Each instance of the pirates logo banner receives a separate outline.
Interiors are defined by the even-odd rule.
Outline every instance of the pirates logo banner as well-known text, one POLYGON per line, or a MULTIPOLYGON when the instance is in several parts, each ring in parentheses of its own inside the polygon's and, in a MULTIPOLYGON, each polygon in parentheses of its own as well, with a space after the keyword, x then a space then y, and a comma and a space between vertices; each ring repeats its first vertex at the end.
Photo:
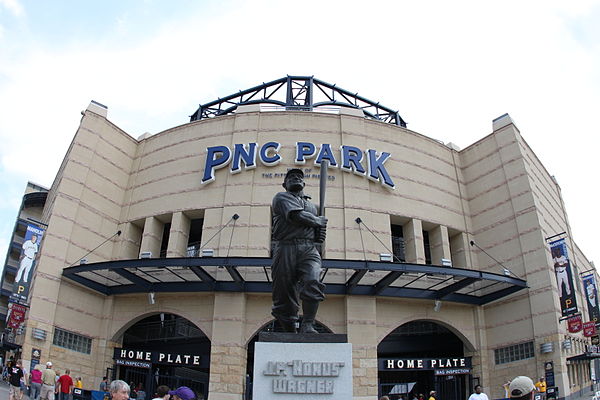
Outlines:
POLYGON ((597 287, 595 282, 595 278, 593 274, 582 277, 582 280, 584 288, 584 295, 585 295, 588 308, 589 320, 593 322, 598 326, 600 323, 600 308, 598 303, 597 294, 597 287))
POLYGON ((40 247, 41 240, 44 233, 44 230, 35 225, 29 224, 27 227, 21 254, 20 259, 19 266, 13 287, 13 292, 10 297, 11 302, 27 305, 28 296, 31 282, 35 269, 35 264, 40 247))
POLYGON ((566 243, 564 239, 561 239, 550 243, 550 248, 552 256, 552 260, 556 276, 559 296, 561 306, 562 316, 568 316, 574 314, 578 311, 573 283, 572 274, 566 243))

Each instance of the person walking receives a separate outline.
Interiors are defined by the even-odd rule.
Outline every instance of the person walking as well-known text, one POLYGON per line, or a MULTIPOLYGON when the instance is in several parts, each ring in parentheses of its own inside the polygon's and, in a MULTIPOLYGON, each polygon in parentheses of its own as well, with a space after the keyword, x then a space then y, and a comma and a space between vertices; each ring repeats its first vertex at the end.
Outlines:
POLYGON ((22 364, 21 360, 17 360, 14 364, 9 367, 9 382, 10 386, 9 391, 9 400, 21 400, 23 396, 23 393, 21 389, 21 379, 25 376, 22 368, 22 364))
POLYGON ((198 399, 194 391, 188 387, 185 386, 181 386, 175 390, 167 392, 173 397, 170 399, 175 400, 194 400, 198 399))
POLYGON ((30 400, 39 400, 41 394, 42 380, 42 376, 41 365, 37 364, 31 372, 30 377, 30 391, 29 396, 30 400))
POLYGON ((41 394, 40 398, 43 400, 54 400, 55 396, 56 388, 56 374, 52 367, 52 362, 48 361, 46 364, 46 368, 42 374, 42 383, 41 394))
POLYGON ((535 384, 536 389, 542 396, 542 400, 545 400, 546 396, 547 384, 545 380, 545 377, 540 377, 540 379, 535 384))
POLYGON ((109 389, 110 395, 112 400, 129 400, 131 390, 129 385, 124 381, 120 380, 116 380, 111 382, 109 389))
POLYGON ((66 368, 65 374, 60 376, 57 382, 57 390, 59 394, 59 400, 70 400, 74 385, 71 377, 70 376, 70 370, 66 368))
POLYGON ((471 394, 468 400, 489 400, 487 395, 484 393, 483 393, 481 385, 476 385, 475 388, 475 393, 471 394))
POLYGON ((109 388, 108 378, 105 376, 104 376, 99 386, 99 391, 106 392, 108 392, 109 388))

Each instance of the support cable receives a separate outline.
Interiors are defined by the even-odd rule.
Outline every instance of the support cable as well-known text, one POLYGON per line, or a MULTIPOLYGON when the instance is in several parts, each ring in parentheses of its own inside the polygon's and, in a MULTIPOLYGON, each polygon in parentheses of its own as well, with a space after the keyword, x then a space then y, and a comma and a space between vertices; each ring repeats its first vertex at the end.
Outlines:
POLYGON ((121 236, 119 235, 123 232, 119 229, 117 232, 105 240, 93 249, 81 257, 76 261, 70 264, 67 268, 74 266, 74 265, 82 260, 87 256, 92 253, 104 244, 112 239, 116 236, 121 236))

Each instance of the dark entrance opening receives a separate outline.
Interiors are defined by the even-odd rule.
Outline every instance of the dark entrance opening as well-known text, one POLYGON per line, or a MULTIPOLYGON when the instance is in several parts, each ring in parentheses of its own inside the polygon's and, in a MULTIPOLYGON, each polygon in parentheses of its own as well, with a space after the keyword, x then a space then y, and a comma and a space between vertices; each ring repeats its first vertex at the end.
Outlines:
POLYGON ((156 388, 160 385, 166 385, 173 390, 180 386, 188 386, 198 394, 198 399, 206 399, 208 395, 208 389, 210 358, 210 341, 203 332, 187 319, 173 314, 161 313, 142 319, 126 330, 123 336, 122 348, 132 350, 136 352, 148 352, 165 355, 162 359, 155 357, 149 364, 150 368, 115 364, 113 372, 113 379, 120 379, 130 384, 132 392, 131 399, 141 399, 143 395, 137 396, 133 391, 140 386, 145 393, 144 400, 153 399, 156 388), (186 365, 175 362, 177 355, 184 359, 184 355, 200 355, 199 365, 186 365))
MULTIPOLYGON (((260 332, 283 332, 274 319, 272 321, 263 326, 252 338, 248 344, 247 357, 246 382, 246 392, 244 396, 244 400, 252 400, 252 385, 254 361, 255 344, 258 340, 260 332)), ((320 333, 334 333, 329 328, 315 320, 314 327, 320 333)), ((302 320, 300 317, 299 324, 302 320)))
POLYGON ((399 371, 388 371, 381 369, 384 361, 395 359, 438 359, 464 357, 464 345, 460 338, 443 326, 431 321, 412 321, 397 328, 388 335, 378 346, 379 371, 378 376, 379 396, 388 395, 391 400, 403 399, 412 400, 421 394, 428 400, 430 391, 435 390, 439 399, 463 399, 468 397, 470 375, 459 374, 453 375, 436 375, 436 371, 432 369, 426 370, 410 369, 399 371))

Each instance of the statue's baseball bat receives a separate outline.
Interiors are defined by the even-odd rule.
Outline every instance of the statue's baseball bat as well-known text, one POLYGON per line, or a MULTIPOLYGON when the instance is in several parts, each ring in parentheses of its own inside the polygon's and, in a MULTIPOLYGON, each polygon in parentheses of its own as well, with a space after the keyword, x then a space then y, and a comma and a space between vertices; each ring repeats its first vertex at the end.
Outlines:
MULTIPOLYGON (((320 181, 319 204, 319 216, 325 216, 326 189, 326 185, 328 176, 328 160, 322 160, 320 164, 320 181)), ((320 242, 320 247, 319 252, 323 258, 324 252, 325 244, 320 242)), ((327 269, 326 268, 320 281, 322 281, 327 273, 327 269)))

